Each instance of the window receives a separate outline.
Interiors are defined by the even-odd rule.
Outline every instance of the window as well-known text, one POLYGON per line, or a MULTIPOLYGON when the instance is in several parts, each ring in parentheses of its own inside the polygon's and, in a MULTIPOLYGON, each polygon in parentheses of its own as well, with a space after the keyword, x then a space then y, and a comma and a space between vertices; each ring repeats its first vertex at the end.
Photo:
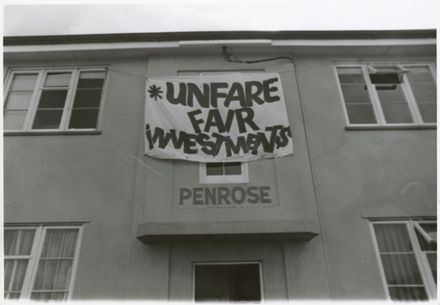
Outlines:
POLYGON ((396 221, 394 222, 374 222, 372 226, 374 234, 376 251, 378 256, 385 288, 388 297, 394 300, 423 300, 436 298, 436 279, 437 269, 436 254, 437 242, 436 237, 437 227, 436 222, 430 221, 396 221))
POLYGON ((218 263, 216 264, 195 264, 194 269, 194 301, 261 301, 262 297, 260 267, 260 263, 218 263))
POLYGON ((249 183, 248 172, 248 166, 246 162, 216 162, 214 163, 200 163, 200 183, 204 184, 217 183, 221 184, 236 183, 249 183))
POLYGON ((412 125, 432 125, 436 123, 436 82, 430 64, 355 64, 353 65, 340 65, 336 67, 342 98, 344 102, 346 115, 349 125, 377 125, 381 126, 412 125))
POLYGON ((4 271, 5 275, 4 282, 4 295, 5 299, 25 299, 50 300, 65 300, 69 298, 73 287, 73 280, 77 262, 79 249, 81 231, 81 227, 75 226, 70 227, 64 226, 30 226, 28 227, 5 227, 4 236, 4 271))
POLYGON ((25 70, 19 69, 11 71, 7 80, 4 111, 4 130, 9 131, 38 131, 57 130, 61 131, 72 130, 96 130, 101 102, 106 71, 102 69, 71 68, 73 69, 37 69, 25 70))

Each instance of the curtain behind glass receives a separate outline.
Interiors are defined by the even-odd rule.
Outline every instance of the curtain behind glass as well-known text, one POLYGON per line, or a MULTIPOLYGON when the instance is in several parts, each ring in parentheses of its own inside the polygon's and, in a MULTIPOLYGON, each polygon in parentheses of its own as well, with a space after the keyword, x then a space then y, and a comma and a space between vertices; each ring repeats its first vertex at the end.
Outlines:
POLYGON ((35 229, 5 229, 4 234, 4 253, 5 257, 4 264, 4 289, 5 293, 4 295, 6 299, 19 299, 26 274, 35 234, 35 229), (16 256, 22 256, 19 258, 16 256))
POLYGON ((65 299, 67 296, 71 275, 78 234, 78 229, 47 229, 45 238, 31 297, 33 299, 65 299))
POLYGON ((427 296, 417 264, 415 256, 408 233, 407 229, 405 224, 375 224, 374 227, 378 246, 388 287, 391 298, 395 300, 426 300, 427 296))

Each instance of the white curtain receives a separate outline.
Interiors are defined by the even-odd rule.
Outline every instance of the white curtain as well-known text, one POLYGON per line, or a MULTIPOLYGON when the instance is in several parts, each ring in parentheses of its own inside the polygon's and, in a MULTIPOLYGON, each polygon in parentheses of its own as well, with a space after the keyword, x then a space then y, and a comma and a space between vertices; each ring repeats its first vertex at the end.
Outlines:
POLYGON ((4 233, 4 256, 5 254, 4 269, 5 274, 4 281, 5 298, 19 298, 25 277, 29 259, 25 258, 18 259, 14 259, 14 256, 19 255, 30 255, 32 247, 35 231, 34 229, 28 229, 24 230, 16 229, 6 229, 4 233))
POLYGON ((67 295, 67 291, 69 287, 71 273, 75 252, 78 234, 78 229, 65 229, 61 230, 57 229, 48 229, 46 235, 33 288, 32 298, 41 299, 64 299, 67 295), (47 292, 50 291, 61 291, 59 290, 66 292, 47 292), (46 292, 36 292, 39 290, 43 290, 46 292))
POLYGON ((427 299, 426 293, 420 273, 417 264, 406 226, 405 224, 375 224, 374 226, 381 259, 391 298, 397 300, 423 300, 427 299))

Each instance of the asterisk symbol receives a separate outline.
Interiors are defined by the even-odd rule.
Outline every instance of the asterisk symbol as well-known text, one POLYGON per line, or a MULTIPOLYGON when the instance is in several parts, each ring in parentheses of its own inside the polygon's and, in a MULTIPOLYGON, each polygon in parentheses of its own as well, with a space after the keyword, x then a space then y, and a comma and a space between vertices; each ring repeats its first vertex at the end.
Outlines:
POLYGON ((158 97, 159 98, 162 99, 162 95, 161 95, 163 92, 160 87, 156 86, 157 85, 153 85, 151 86, 150 86, 148 91, 150 94, 150 96, 152 99, 153 97, 156 102, 158 97))

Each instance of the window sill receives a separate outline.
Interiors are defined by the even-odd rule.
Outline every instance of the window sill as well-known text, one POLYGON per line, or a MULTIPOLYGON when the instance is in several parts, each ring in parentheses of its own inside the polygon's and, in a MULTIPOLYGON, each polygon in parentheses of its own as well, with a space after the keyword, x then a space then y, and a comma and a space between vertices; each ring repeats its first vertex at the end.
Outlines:
POLYGON ((199 182, 199 183, 204 185, 217 184, 245 184, 249 183, 249 179, 241 176, 237 177, 232 177, 228 176, 224 177, 208 177, 204 176, 206 177, 200 177, 199 182))
POLYGON ((399 130, 418 129, 436 129, 437 125, 436 124, 416 125, 401 125, 395 124, 397 125, 353 125, 345 126, 345 130, 399 130))
POLYGON ((43 131, 39 130, 34 130, 30 131, 4 131, 4 136, 22 136, 49 135, 101 135, 103 131, 97 130, 47 130, 43 131))

